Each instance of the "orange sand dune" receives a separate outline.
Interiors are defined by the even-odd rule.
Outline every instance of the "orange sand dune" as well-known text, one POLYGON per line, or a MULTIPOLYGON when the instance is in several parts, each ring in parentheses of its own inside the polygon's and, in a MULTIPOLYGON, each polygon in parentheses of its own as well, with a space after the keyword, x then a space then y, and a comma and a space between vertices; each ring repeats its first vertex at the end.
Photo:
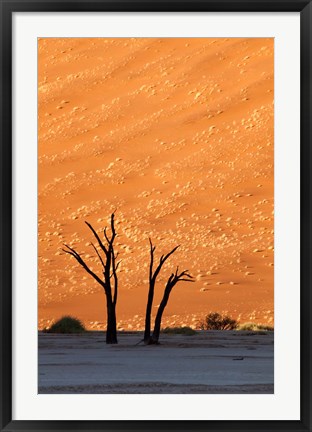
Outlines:
POLYGON ((38 258, 39 280, 39 329, 66 313, 82 318, 88 328, 101 329, 105 324, 105 296, 100 287, 72 258, 61 251, 62 243, 66 242, 84 254, 87 263, 100 273, 100 266, 90 244, 93 238, 84 221, 89 221, 98 231, 108 224, 110 213, 115 210, 118 236, 116 246, 122 260, 119 276, 120 290, 117 308, 119 328, 142 329, 148 287, 149 235, 156 246, 156 258, 180 243, 180 248, 168 261, 156 287, 155 306, 160 302, 165 280, 175 268, 188 269, 195 278, 196 283, 181 283, 174 288, 164 318, 164 325, 195 324, 210 311, 226 312, 243 322, 273 323, 274 259, 274 185, 273 98, 274 94, 273 39, 218 39, 204 38, 156 39, 152 38, 90 39, 43 39, 38 44, 39 66, 39 173, 38 258))

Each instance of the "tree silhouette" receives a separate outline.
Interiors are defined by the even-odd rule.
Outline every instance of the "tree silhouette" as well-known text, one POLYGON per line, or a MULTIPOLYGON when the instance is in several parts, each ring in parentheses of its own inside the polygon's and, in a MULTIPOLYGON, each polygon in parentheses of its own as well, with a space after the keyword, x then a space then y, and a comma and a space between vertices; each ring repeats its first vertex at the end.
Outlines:
POLYGON ((169 299, 170 294, 174 286, 180 281, 193 282, 192 277, 187 270, 178 273, 178 266, 175 272, 171 274, 166 284, 163 296, 156 315, 153 333, 151 337, 151 313, 154 295, 155 286, 157 277, 163 265, 166 261, 179 247, 179 245, 174 248, 166 255, 162 255, 157 266, 155 271, 153 271, 155 246, 154 247, 151 240, 149 237, 150 247, 150 256, 149 279, 149 288, 145 320, 144 343, 147 344, 158 344, 162 316, 169 299))
POLYGON ((91 242, 92 246, 95 251, 102 266, 103 272, 103 280, 95 273, 89 267, 78 252, 66 244, 64 244, 66 249, 61 249, 66 253, 74 257, 77 261, 84 269, 88 273, 103 287, 106 296, 107 314, 106 344, 117 344, 117 332, 116 309, 118 290, 118 283, 117 270, 121 261, 117 261, 118 253, 115 254, 114 249, 114 241, 116 237, 116 233, 114 225, 114 213, 111 214, 111 234, 110 238, 107 232, 107 227, 104 228, 104 237, 107 243, 105 246, 97 233, 90 223, 85 222, 94 235, 102 252, 103 258, 101 255, 96 246, 91 242))
POLYGON ((191 275, 187 273, 188 270, 183 271, 180 273, 178 273, 178 266, 175 272, 176 273, 172 273, 167 282, 165 288, 162 300, 160 304, 156 315, 154 328, 152 338, 153 343, 158 343, 160 333, 161 323, 162 316, 165 308, 168 302, 170 294, 173 288, 177 283, 181 281, 190 282, 194 282, 191 275))

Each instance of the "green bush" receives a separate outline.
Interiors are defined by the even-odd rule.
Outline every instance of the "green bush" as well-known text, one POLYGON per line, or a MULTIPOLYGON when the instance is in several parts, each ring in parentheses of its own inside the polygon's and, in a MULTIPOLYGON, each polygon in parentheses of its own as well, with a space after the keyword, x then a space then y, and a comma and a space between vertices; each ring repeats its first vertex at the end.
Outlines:
POLYGON ((246 323, 238 326, 238 330, 247 331, 274 331, 274 329, 272 326, 264 325, 253 323, 246 323))
POLYGON ((230 317, 226 315, 222 315, 216 312, 212 312, 214 313, 210 313, 206 316, 204 320, 199 323, 199 328, 203 330, 233 330, 237 329, 238 325, 238 322, 230 317))
POLYGON ((197 334, 196 333, 196 331, 190 327, 184 326, 186 327, 167 327, 162 330, 162 333, 169 334, 181 334, 189 336, 197 334))
POLYGON ((83 324, 79 319, 71 317, 72 316, 63 316, 63 317, 54 323, 46 332, 51 333, 69 333, 67 334, 76 333, 82 333, 86 331, 86 330, 83 324))

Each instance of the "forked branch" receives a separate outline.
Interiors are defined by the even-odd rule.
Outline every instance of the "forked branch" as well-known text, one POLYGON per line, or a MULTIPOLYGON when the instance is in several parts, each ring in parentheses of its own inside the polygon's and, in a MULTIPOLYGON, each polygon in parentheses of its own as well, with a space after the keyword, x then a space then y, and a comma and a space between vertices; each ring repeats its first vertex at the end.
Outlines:
POLYGON ((68 248, 66 249, 61 248, 64 252, 74 257, 77 261, 101 286, 103 286, 105 290, 106 289, 105 282, 100 279, 88 266, 82 258, 80 254, 68 245, 66 244, 64 244, 65 248, 68 248))

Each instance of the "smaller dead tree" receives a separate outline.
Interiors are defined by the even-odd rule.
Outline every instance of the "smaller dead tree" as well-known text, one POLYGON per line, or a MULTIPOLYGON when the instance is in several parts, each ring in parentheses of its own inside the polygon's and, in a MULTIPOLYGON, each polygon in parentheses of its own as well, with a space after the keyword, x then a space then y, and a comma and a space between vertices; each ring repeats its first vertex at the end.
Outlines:
POLYGON ((155 320, 154 328, 152 336, 152 342, 156 344, 158 343, 159 339, 161 325, 161 321, 164 310, 168 302, 170 294, 173 288, 177 283, 182 281, 189 282, 193 282, 192 277, 188 272, 188 270, 183 271, 180 273, 178 273, 178 266, 176 272, 171 274, 166 284, 163 297, 159 306, 158 309, 155 320))
POLYGON ((171 250, 168 254, 161 256, 159 263, 155 271, 153 271, 154 259, 154 253, 157 246, 153 246, 151 239, 149 237, 150 249, 150 256, 149 279, 149 288, 147 304, 146 310, 145 325, 144 339, 144 343, 147 344, 151 343, 151 315, 156 279, 163 265, 170 256, 177 250, 179 246, 177 246, 171 250))
POLYGON ((114 212, 111 216, 111 236, 109 237, 106 226, 104 230, 104 237, 106 241, 106 245, 102 242, 99 236, 90 223, 85 222, 95 237, 104 257, 102 257, 96 246, 92 242, 91 244, 101 264, 103 273, 103 279, 102 279, 90 269, 80 254, 67 244, 64 245, 66 249, 61 249, 66 253, 74 257, 77 261, 84 269, 88 273, 103 287, 106 296, 107 320, 106 343, 109 344, 117 344, 117 332, 116 309, 118 290, 118 283, 117 270, 121 261, 117 261, 118 253, 115 254, 114 249, 114 241, 117 235, 115 230, 114 221, 114 212))
POLYGON ((178 267, 175 273, 170 276, 167 282, 162 300, 157 311, 153 333, 151 337, 151 315, 155 286, 157 277, 159 274, 162 267, 166 261, 179 247, 179 245, 174 248, 167 254, 161 256, 159 263, 154 272, 153 270, 154 262, 154 253, 157 246, 153 246, 151 239, 149 237, 150 247, 150 256, 149 279, 149 289, 147 302, 145 322, 144 341, 145 344, 154 344, 158 343, 162 316, 165 308, 169 299, 170 294, 174 286, 180 281, 193 282, 192 277, 185 271, 178 273, 178 267))

